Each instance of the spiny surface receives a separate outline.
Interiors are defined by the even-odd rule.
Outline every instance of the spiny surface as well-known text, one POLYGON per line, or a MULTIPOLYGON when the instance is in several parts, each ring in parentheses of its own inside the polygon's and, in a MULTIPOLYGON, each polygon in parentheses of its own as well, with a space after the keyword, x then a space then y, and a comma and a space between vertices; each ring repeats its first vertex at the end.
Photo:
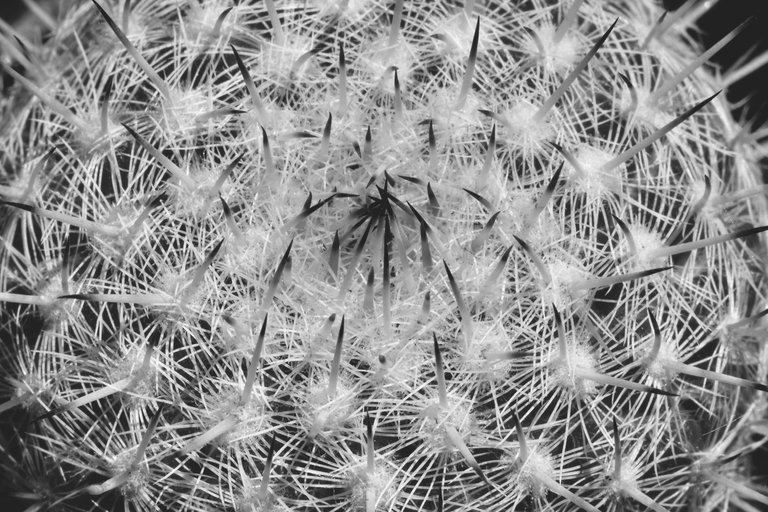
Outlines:
POLYGON ((450 510, 751 510, 768 499, 750 478, 749 452, 766 442, 765 362, 761 311, 766 307, 762 225, 768 223, 755 156, 759 149, 739 139, 714 77, 701 67, 685 69, 701 53, 688 41, 686 17, 657 31, 661 10, 649 2, 482 2, 352 0, 260 2, 141 0, 132 2, 84 2, 64 16, 47 44, 33 47, 3 31, 0 45, 13 60, 3 64, 14 91, 3 104, 0 277, 3 385, 0 408, 4 476, 31 506, 83 510, 450 510))

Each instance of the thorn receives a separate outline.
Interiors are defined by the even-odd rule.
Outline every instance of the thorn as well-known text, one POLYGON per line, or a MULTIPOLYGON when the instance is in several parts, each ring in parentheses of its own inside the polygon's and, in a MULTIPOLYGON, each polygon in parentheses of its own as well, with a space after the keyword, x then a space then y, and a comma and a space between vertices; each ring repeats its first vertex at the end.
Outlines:
POLYGON ((363 162, 368 164, 371 160, 372 156, 372 137, 370 125, 367 127, 363 149, 363 162))
POLYGON ((270 144, 267 132, 263 126, 261 126, 262 133, 262 137, 263 155, 265 166, 265 177, 268 178, 275 176, 275 168, 272 156, 270 144))
POLYGON ((131 375, 116 382, 108 384, 103 387, 89 393, 59 407, 51 410, 35 418, 32 422, 38 422, 64 412, 76 409, 88 404, 117 393, 122 392, 132 387, 145 376, 150 364, 154 349, 154 343, 146 343, 145 353, 138 370, 131 375))
POLYGON ((305 63, 312 57, 320 52, 320 48, 315 47, 305 52, 297 58, 293 65, 292 65, 290 73, 291 79, 295 79, 300 70, 305 63))
POLYGON ((581 508, 587 512, 600 512, 600 510, 586 502, 584 499, 576 495, 567 489, 561 484, 545 473, 537 472, 536 477, 544 487, 566 499, 574 505, 581 508))
POLYGON ((398 71, 396 67, 394 70, 394 103, 395 117, 399 119, 402 115, 403 110, 402 95, 398 75, 398 71))
POLYGON ((483 109, 478 109, 478 112, 490 118, 496 122, 508 126, 507 120, 500 114, 489 110, 483 109))
POLYGON ((43 168, 44 168, 51 157, 57 153, 57 149, 54 145, 43 155, 34 167, 30 171, 26 186, 22 192, 19 192, 10 187, 4 185, 0 185, 0 196, 4 196, 10 198, 22 200, 27 200, 32 193, 36 182, 43 168))
POLYGON ((436 161, 436 141, 434 132, 433 127, 433 120, 429 119, 428 136, 429 158, 429 168, 434 169, 436 161))
POLYGON ((226 179, 230 176, 235 167, 240 163, 247 154, 244 150, 240 155, 235 158, 221 173, 211 189, 211 193, 218 193, 226 179))
POLYGON ((286 250, 281 259, 264 297, 261 307, 262 311, 268 309, 275 294, 280 280, 289 260, 292 247, 294 241, 292 238, 286 250))
POLYGON ((325 125, 317 158, 320 162, 321 161, 325 160, 329 150, 331 130, 332 128, 332 113, 329 112, 327 120, 325 125))
POLYGON ((222 196, 219 193, 219 197, 227 224, 235 239, 237 243, 242 244, 245 239, 243 233, 237 225, 234 219, 233 214, 230 208, 222 196))
POLYGON ((451 442, 459 451, 465 459, 468 464, 483 481, 490 486, 493 486, 487 477, 486 477, 478 463, 468 448, 466 444, 454 427, 451 425, 445 425, 445 431, 448 438, 451 442))
POLYGON ((486 210, 491 211, 494 209, 490 202, 481 195, 466 188, 462 188, 465 192, 478 201, 486 210))
POLYGON ((526 254, 527 254, 534 264, 534 265, 540 273, 543 281, 546 286, 552 283, 552 277, 548 269, 541 259, 530 247, 525 241, 515 235, 513 236, 526 254))
POLYGON ((490 361, 491 360, 506 360, 510 361, 527 357, 531 357, 531 353, 524 351, 486 351, 485 354, 485 358, 490 361))
POLYGON ((264 317, 257 340, 256 346, 253 351, 252 357, 247 372, 246 379, 241 397, 241 402, 245 407, 250 401, 251 397, 263 349, 267 323, 268 319, 268 313, 265 313, 264 317))
POLYGON ((549 200, 552 196, 557 185, 562 170, 564 166, 564 162, 562 162, 550 180, 543 194, 536 202, 529 220, 530 223, 537 218, 543 210, 549 200))
POLYGON ((424 320, 425 324, 428 319, 430 314, 431 306, 431 294, 429 290, 424 293, 425 295, 422 304, 421 312, 421 316, 424 320))
POLYGON ((437 382, 439 402, 440 407, 444 409, 448 407, 447 388, 445 379, 443 361, 438 342, 435 334, 433 331, 433 345, 435 357, 435 370, 437 382))
POLYGON ((316 135, 306 130, 294 130, 296 131, 291 131, 284 135, 284 139, 291 140, 299 139, 299 140, 316 138, 316 135))
POLYGON ((58 25, 49 12, 40 6, 33 0, 24 0, 24 5, 31 15, 37 18, 45 27, 46 31, 52 32, 56 30, 58 25))
POLYGON ((427 233, 433 233, 431 228, 421 214, 415 209, 409 201, 407 203, 411 211, 421 225, 427 233))
POLYGON ((467 62, 467 66, 460 91, 459 97, 454 108, 457 110, 461 110, 464 106, 472 84, 473 75, 476 64, 479 39, 480 23, 480 18, 478 15, 471 45, 470 52, 467 62))
POLYGON ((336 278, 338 278, 339 265, 340 257, 340 242, 338 230, 335 230, 334 237, 332 242, 331 249, 329 255, 329 263, 332 275, 336 278))
POLYGON ((451 290, 458 307, 465 341, 465 354, 467 354, 470 345, 472 341, 473 333, 473 326, 472 317, 468 308, 462 296, 457 283, 446 262, 443 259, 443 264, 448 278, 451 290))
POLYGON ((367 467, 367 471, 369 475, 373 475, 375 470, 375 461, 373 423, 368 410, 366 408, 364 421, 366 429, 366 445, 367 467))
POLYGON ((101 102, 100 109, 101 131, 104 136, 108 135, 109 131, 109 99, 111 91, 111 79, 107 84, 105 92, 103 95, 103 101, 101 102))
POLYGON ((221 28, 225 19, 233 9, 231 6, 222 12, 218 17, 216 21, 213 29, 211 33, 211 39, 217 39, 221 34, 221 28))
POLYGON ((390 267, 389 240, 391 236, 389 221, 389 216, 385 216, 384 221, 385 226, 384 231, 384 239, 382 245, 383 252, 382 265, 382 312, 385 336, 389 338, 391 334, 391 312, 390 267))
POLYGON ((328 396, 331 400, 335 397, 338 380, 340 369, 341 354, 344 336, 345 316, 342 316, 339 329, 331 367, 328 389, 328 396))
POLYGON ((356 269, 360 259, 372 226, 373 224, 373 219, 370 219, 362 236, 355 248, 351 262, 340 287, 338 296, 338 300, 342 301, 347 291, 356 272, 356 269))
POLYGON ((669 392, 658 388, 603 374, 595 371, 579 368, 575 370, 575 376, 581 379, 589 380, 598 384, 623 388, 657 395, 668 396, 679 396, 675 393, 669 392))
POLYGON ((677 241, 684 228, 692 218, 698 214, 708 201, 711 193, 711 182, 709 176, 704 176, 705 185, 705 189, 701 198, 694 204, 667 239, 664 245, 669 246, 674 245, 677 241))
POLYGON ((579 176, 584 176, 587 174, 585 170, 581 165, 581 163, 577 161, 573 154, 558 144, 553 142, 548 143, 556 149, 573 168, 579 176))
POLYGON ((429 245, 427 234, 427 230, 426 223, 420 223, 421 260, 424 271, 428 274, 432 272, 433 268, 433 264, 431 252, 429 245))
POLYGON ((100 484, 87 486, 85 491, 92 495, 100 495, 119 487, 126 483, 129 479, 132 473, 139 465, 145 453, 151 438, 156 428, 163 409, 161 404, 151 419, 145 432, 138 446, 135 451, 128 468, 119 474, 100 484))
POLYGON ((89 233, 112 237, 116 237, 122 234, 122 229, 114 226, 110 226, 103 223, 89 220, 67 214, 54 211, 45 210, 40 208, 22 203, 7 201, 0 199, 0 203, 9 206, 32 213, 41 217, 46 218, 80 228, 89 233))
POLYGON ((719 41, 691 62, 673 77, 667 80, 649 95, 648 102, 654 106, 661 97, 669 92, 697 69, 710 59, 713 55, 721 50, 726 45, 733 40, 742 29, 752 21, 748 19, 719 40, 719 41))
POLYGON ((431 183, 427 183, 427 187, 428 201, 429 203, 428 208, 428 212, 434 217, 439 216, 440 210, 440 206, 438 201, 431 187, 431 183))
POLYGON ((141 461, 151 438, 157 426, 163 410, 163 404, 160 404, 157 410, 151 419, 144 435, 134 454, 131 466, 136 467, 141 461))
POLYGON ((668 365, 676 371, 694 377, 713 380, 724 384, 751 388, 763 392, 768 392, 768 385, 757 382, 717 372, 699 368, 689 364, 678 362, 672 362, 668 365))
POLYGON ((734 329, 743 327, 751 324, 759 319, 768 315, 768 308, 764 309, 757 313, 749 316, 743 319, 726 325, 726 328, 730 329, 734 329))
POLYGON ((264 471, 263 471, 260 485, 259 496, 261 503, 266 503, 268 496, 268 489, 275 450, 276 438, 276 431, 273 431, 270 442, 265 462, 264 471))
POLYGON ((622 454, 621 443, 618 429, 615 417, 613 417, 612 420, 614 447, 614 481, 619 482, 621 479, 621 472, 622 454))
POLYGON ((119 304, 127 304, 138 305, 148 307, 173 305, 174 301, 172 297, 164 293, 142 294, 101 294, 89 293, 87 294, 78 294, 60 295, 56 299, 68 299, 119 304))
POLYGON ((535 31, 528 29, 529 34, 536 47, 539 57, 543 59, 546 55, 546 51, 540 37, 535 31))
POLYGON ((80 231, 70 230, 65 239, 63 248, 61 251, 62 267, 60 272, 61 280, 61 288, 64 295, 69 294, 69 276, 72 271, 72 262, 71 257, 74 252, 74 243, 73 239, 79 234, 80 231))
POLYGON ((402 14, 404 2, 403 0, 396 0, 394 7, 392 24, 390 30, 388 41, 388 45, 390 48, 394 47, 397 43, 400 27, 402 19, 402 14))
POLYGON ((669 270, 674 267, 659 267, 657 268, 605 277, 588 279, 581 280, 571 285, 571 290, 583 290, 609 287, 617 284, 631 281, 669 270))
POLYGON ((733 496, 733 503, 748 510, 754 510, 758 511, 768 506, 768 495, 766 494, 765 487, 752 482, 748 479, 743 479, 735 474, 731 477, 727 476, 723 472, 717 471, 709 471, 711 482, 719 484, 721 491, 733 496), (762 504, 754 508, 753 504, 762 504), (740 498, 736 500, 737 495, 740 498))
POLYGON ((655 512, 670 512, 668 509, 660 505, 655 501, 641 491, 636 486, 630 485, 621 485, 621 491, 646 507, 647 510, 651 510, 655 512))
POLYGON ((519 447, 519 459, 524 463, 528 459, 529 455, 526 438, 523 431, 522 426, 516 413, 512 412, 512 418, 516 431, 519 447))
MULTIPOLYGON (((338 197, 343 197, 343 194, 337 192, 333 193, 329 196, 313 205, 311 203, 312 193, 310 192, 307 200, 306 200, 301 212, 295 217, 285 224, 285 228, 288 228, 298 224, 300 229, 303 229, 303 223, 310 215, 338 197)), ((352 195, 352 197, 357 197, 357 195, 352 195)))
POLYGON ((131 9, 131 0, 125 0, 125 2, 122 14, 122 29, 125 34, 129 31, 129 25, 131 9))
POLYGON ((474 237, 470 244, 470 249, 471 253, 475 254, 479 251, 488 239, 490 237, 490 233, 498 217, 501 212, 499 211, 492 215, 485 225, 483 229, 474 237))
POLYGON ((131 43, 123 32, 115 23, 112 19, 96 0, 91 0, 99 11, 101 15, 129 54, 136 62, 167 101, 171 102, 171 96, 169 87, 160 76, 141 55, 131 43))
POLYGON ((263 104, 260 99, 254 82, 249 72, 234 45, 230 44, 230 46, 242 77, 246 85, 246 88, 251 98, 252 103, 257 112, 259 121, 263 123, 265 121, 266 113, 263 104))
POLYGON ((465 16, 467 19, 471 19, 473 13, 475 0, 465 0, 464 3, 464 12, 465 16))
POLYGON ((720 84, 723 89, 727 89, 735 83, 742 80, 767 64, 768 64, 768 51, 763 51, 759 56, 749 59, 743 65, 737 64, 727 70, 720 84))
POLYGON ((345 54, 342 40, 339 42, 339 110, 338 108, 339 117, 343 117, 345 115, 347 103, 347 75, 345 54))
POLYGON ((46 105, 64 119, 69 124, 78 129, 83 130, 87 129, 86 123, 77 117, 73 112, 54 97, 49 95, 39 87, 3 61, 0 64, 4 70, 29 91, 40 99, 46 105))
POLYGON ((185 186, 189 189, 194 189, 196 185, 194 181, 179 167, 154 147, 134 130, 124 123, 122 125, 136 141, 143 148, 169 172, 185 186))
POLYGON ((502 255, 498 262, 489 276, 485 281, 481 287, 480 294, 482 295, 490 293, 494 286, 496 286, 506 266, 512 249, 512 244, 502 253, 502 255))
POLYGON ((611 214, 614 219, 616 223, 620 228, 625 238, 626 238, 629 250, 628 251, 627 257, 633 257, 637 252, 637 247, 633 236, 626 223, 618 217, 612 214, 611 214))
POLYGON ((318 340, 323 340, 327 339, 331 332, 332 325, 335 321, 336 317, 336 313, 331 313, 326 319, 320 329, 315 339, 318 340))
POLYGON ((277 46, 282 45, 285 40, 285 35, 283 29, 275 4, 274 0, 265 0, 265 1, 272 26, 274 42, 277 46))
POLYGON ((488 177, 493 160, 496 147, 496 124, 494 122, 489 139, 488 146, 484 160, 483 166, 478 180, 479 188, 485 185, 488 177))
POLYGON ((125 390, 134 383, 133 377, 128 377, 107 385, 78 398, 59 407, 48 411, 34 419, 33 422, 39 422, 67 411, 75 409, 125 390))
POLYGON ((215 109, 210 111, 199 115, 194 118, 194 124, 205 124, 210 120, 219 117, 224 117, 230 115, 241 115, 246 113, 246 111, 238 109, 231 107, 223 107, 225 108, 215 109))
POLYGON ((648 356, 648 360, 653 361, 657 358, 660 351, 661 343, 662 340, 660 328, 654 314, 648 309, 648 315, 654 336, 654 340, 651 351, 648 356))
POLYGON ((650 252, 648 255, 649 258, 659 258, 677 255, 693 251, 702 248, 737 239, 746 237, 760 233, 768 230, 768 225, 747 229, 705 239, 673 246, 660 248, 650 252))
POLYGON ((237 420, 232 416, 227 416, 209 429, 188 442, 178 450, 180 454, 185 455, 197 451, 212 441, 228 432, 237 425, 237 420))
POLYGON ((373 295, 375 276, 374 272, 373 267, 368 269, 368 277, 365 283, 365 294, 363 298, 363 310, 370 315, 374 314, 373 313, 373 295))
MULTIPOLYGON (((18 294, 7 292, 0 292, 0 302, 8 302, 18 304, 32 305, 45 307, 50 306, 52 302, 49 298, 37 295, 18 294)), ((74 298, 70 295, 62 295, 56 298, 59 299, 74 298)))
POLYGON ((565 328, 560 314, 557 308, 556 308, 553 303, 552 307, 555 319, 555 323, 558 335, 558 345, 561 359, 566 362, 568 361, 567 339, 566 338, 565 328))
MULTIPOLYGON (((659 17, 654 25, 640 46, 640 50, 645 50, 652 39, 653 40, 660 33, 666 17, 670 13, 666 9, 659 17)), ((688 0, 689 3, 695 0, 688 0)), ((679 12, 682 9, 678 9, 679 12)))
POLYGON ((587 54, 576 66, 555 91, 542 105, 531 120, 535 123, 541 123, 547 114, 584 69, 585 69, 590 61, 604 43, 616 25, 619 19, 617 18, 609 28, 587 54))
POLYGON ((222 238, 214 247, 206 257, 202 264, 194 272, 192 281, 182 291, 181 305, 184 306, 191 296, 199 287, 204 277, 206 270, 208 269, 220 250, 224 240, 222 238))
POLYGON ((630 94, 630 105, 628 110, 631 112, 636 112, 638 105, 638 100, 637 91, 630 81, 629 77, 628 77, 623 73, 619 73, 619 76, 626 86, 630 94))
POLYGON ((553 46, 556 46, 560 43, 570 27, 574 25, 576 21, 579 9, 584 0, 575 0, 565 15, 562 21, 558 27, 553 37, 553 46))
POLYGON ((722 91, 719 91, 699 103, 637 143, 614 158, 600 166, 597 172, 608 173, 646 148, 659 139, 700 110, 715 98, 722 91))

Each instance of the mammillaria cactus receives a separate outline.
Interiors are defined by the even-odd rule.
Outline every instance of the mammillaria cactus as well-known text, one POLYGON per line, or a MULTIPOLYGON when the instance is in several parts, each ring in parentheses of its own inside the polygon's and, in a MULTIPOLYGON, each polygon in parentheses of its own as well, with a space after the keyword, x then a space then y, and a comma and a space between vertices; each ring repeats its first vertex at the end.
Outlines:
POLYGON ((7 28, 0 34, 8 89, 0 132, 2 243, 0 250, 2 468, 7 487, 31 510, 485 510, 757 510, 768 504, 768 493, 752 478, 750 454, 766 443, 765 242, 768 214, 758 163, 762 148, 731 117, 719 90, 722 78, 703 63, 739 31, 703 52, 685 32, 704 6, 691 1, 670 15, 649 1, 602 1, 252 0, 94 0, 78 4, 59 19, 46 44, 33 46, 7 28))

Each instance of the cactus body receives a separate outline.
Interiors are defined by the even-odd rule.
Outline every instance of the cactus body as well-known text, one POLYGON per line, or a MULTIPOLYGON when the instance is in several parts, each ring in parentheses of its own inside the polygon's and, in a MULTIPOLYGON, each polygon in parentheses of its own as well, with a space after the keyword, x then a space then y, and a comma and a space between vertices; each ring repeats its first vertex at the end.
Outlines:
POLYGON ((10 488, 33 510, 524 510, 757 510, 768 498, 752 479, 749 454, 766 442, 766 350, 761 319, 766 305, 764 231, 768 218, 757 161, 761 150, 731 118, 714 76, 685 32, 700 7, 691 2, 669 17, 646 1, 504 2, 365 1, 108 1, 80 3, 60 19, 48 42, 36 48, 3 32, 5 78, 14 84, 4 104, 0 148, 3 165, 0 265, 3 469, 10 488))

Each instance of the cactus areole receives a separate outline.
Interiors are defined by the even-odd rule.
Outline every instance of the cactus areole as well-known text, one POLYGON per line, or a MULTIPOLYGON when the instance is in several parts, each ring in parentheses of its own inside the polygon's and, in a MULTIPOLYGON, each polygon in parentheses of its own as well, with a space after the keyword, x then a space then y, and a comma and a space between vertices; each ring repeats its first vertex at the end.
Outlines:
POLYGON ((75 3, 49 24, 46 42, 29 40, 7 25, 0 26, 0 72, 4 85, 0 134, 0 484, 25 510, 343 511, 753 511, 768 506, 768 493, 756 477, 753 454, 768 441, 765 248, 768 208, 758 163, 765 153, 751 129, 733 121, 721 87, 729 78, 705 62, 740 31, 739 27, 709 49, 694 45, 689 30, 707 4, 691 0, 673 13, 648 0, 502 1, 395 0, 90 0, 75 3))

